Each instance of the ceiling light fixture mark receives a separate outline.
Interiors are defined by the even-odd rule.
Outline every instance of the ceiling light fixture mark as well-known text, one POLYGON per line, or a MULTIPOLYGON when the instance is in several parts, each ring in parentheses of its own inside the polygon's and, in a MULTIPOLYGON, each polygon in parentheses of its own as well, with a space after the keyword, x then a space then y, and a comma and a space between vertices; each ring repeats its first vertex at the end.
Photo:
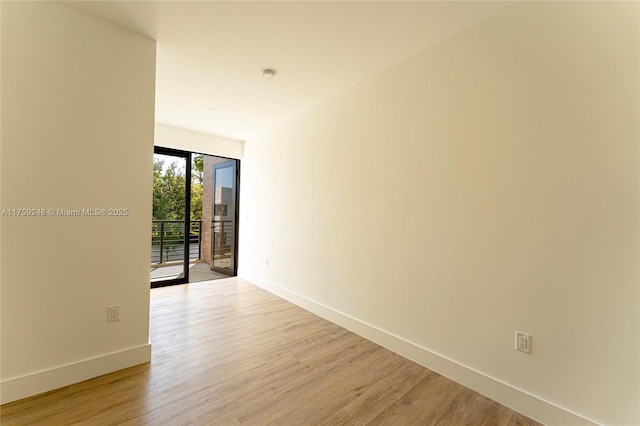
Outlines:
POLYGON ((264 69, 262 72, 262 78, 265 80, 270 81, 274 79, 276 75, 276 71, 272 69, 264 69))

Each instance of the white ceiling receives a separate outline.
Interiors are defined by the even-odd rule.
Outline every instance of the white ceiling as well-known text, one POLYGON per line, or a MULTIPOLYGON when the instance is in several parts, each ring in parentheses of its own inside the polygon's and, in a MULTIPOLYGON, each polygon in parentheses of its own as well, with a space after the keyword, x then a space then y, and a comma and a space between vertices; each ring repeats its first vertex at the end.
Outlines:
POLYGON ((209 134, 243 140, 316 104, 507 7, 508 2, 490 2, 420 1, 416 2, 342 1, 226 2, 208 1, 64 1, 70 6, 125 28, 157 40, 157 71, 156 122, 209 134), (266 67, 278 71, 274 81, 261 80, 261 72, 266 67))

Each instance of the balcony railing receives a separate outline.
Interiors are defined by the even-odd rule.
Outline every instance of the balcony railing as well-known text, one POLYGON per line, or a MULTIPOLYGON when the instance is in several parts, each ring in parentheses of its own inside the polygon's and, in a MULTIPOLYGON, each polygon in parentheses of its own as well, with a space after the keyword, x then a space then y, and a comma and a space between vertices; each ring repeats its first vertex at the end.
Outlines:
MULTIPOLYGON (((184 261, 184 246, 185 242, 184 221, 176 220, 152 220, 152 237, 151 264, 163 264, 184 261)), ((189 260, 200 260, 202 257, 202 220, 191 220, 189 226, 189 236, 188 240, 189 248, 189 260)))

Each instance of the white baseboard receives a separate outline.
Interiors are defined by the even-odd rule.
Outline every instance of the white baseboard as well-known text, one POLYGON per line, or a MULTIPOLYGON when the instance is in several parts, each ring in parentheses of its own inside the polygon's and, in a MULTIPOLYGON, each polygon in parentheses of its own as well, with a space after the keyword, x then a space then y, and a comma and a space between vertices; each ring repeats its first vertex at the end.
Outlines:
POLYGON ((3 404, 45 392, 126 368, 145 363, 151 361, 151 343, 88 359, 22 376, 5 380, 0 383, 0 403, 3 404))
POLYGON ((598 423, 506 383, 421 346, 339 311, 310 299, 302 295, 263 279, 238 272, 239 277, 303 308, 415 362, 520 413, 546 425, 597 425, 598 423))

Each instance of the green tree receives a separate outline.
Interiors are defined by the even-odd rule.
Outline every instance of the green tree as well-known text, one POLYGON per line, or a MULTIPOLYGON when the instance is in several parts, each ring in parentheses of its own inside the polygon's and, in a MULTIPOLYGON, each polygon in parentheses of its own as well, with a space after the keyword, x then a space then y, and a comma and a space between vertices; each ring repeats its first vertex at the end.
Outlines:
MULTIPOLYGON (((176 162, 172 162, 167 165, 161 158, 155 156, 153 168, 153 209, 152 214, 154 220, 184 221, 185 217, 184 211, 186 178, 184 170, 176 162)), ((204 168, 204 156, 197 154, 192 157, 191 171, 191 207, 190 220, 202 220, 202 213, 203 180, 204 168)), ((156 225, 153 231, 153 244, 159 244, 163 241, 165 259, 169 259, 169 254, 174 253, 179 244, 184 240, 184 230, 182 224, 169 222, 156 225)))
POLYGON ((202 218, 203 181, 204 163, 204 156, 200 154, 193 155, 192 165, 191 194, 191 220, 201 220, 202 218))
POLYGON ((162 170, 164 165, 164 161, 158 159, 154 159, 153 170, 153 177, 152 212, 152 216, 153 220, 159 220, 160 217, 164 217, 166 209, 166 204, 164 199, 162 196, 162 170))
POLYGON ((185 177, 182 170, 180 170, 174 161, 166 168, 164 161, 159 159, 154 159, 153 186, 153 220, 184 220, 185 189, 185 177))

